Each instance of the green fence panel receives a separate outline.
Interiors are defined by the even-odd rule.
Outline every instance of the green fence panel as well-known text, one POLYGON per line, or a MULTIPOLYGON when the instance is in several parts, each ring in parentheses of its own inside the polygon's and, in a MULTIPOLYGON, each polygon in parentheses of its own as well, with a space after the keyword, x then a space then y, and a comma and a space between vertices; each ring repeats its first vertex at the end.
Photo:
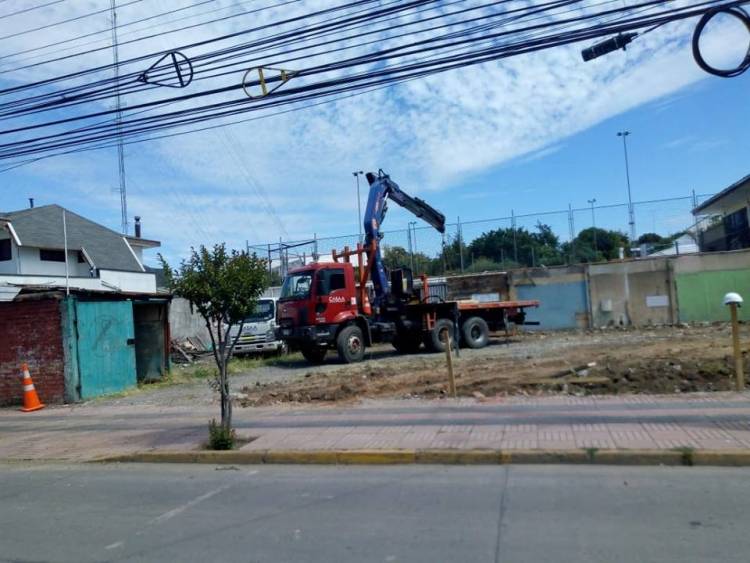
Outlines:
POLYGON ((745 306, 739 309, 739 318, 746 321, 750 321, 750 270, 723 270, 721 271, 708 271, 684 274, 677 274, 676 281, 679 310, 679 318, 681 322, 702 321, 730 321, 729 308, 721 304, 724 296, 727 292, 738 292, 745 301, 745 306))

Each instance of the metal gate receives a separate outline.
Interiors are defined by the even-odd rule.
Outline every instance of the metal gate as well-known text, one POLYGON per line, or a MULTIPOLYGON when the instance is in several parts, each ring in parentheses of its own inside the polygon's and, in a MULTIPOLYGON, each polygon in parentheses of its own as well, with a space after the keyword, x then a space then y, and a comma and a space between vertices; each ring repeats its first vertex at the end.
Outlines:
POLYGON ((129 301, 78 302, 76 305, 78 366, 81 398, 85 399, 120 391, 136 385, 136 373, 134 340, 133 304, 129 301))

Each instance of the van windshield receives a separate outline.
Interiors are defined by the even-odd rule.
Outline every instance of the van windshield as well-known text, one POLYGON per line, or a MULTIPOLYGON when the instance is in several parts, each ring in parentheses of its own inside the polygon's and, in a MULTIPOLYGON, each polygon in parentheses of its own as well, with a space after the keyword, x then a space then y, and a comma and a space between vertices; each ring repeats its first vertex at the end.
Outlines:
POLYGON ((262 299, 258 301, 252 314, 245 319, 245 323, 264 321, 268 320, 274 317, 274 304, 272 299, 262 299))
POLYGON ((279 300, 288 300, 305 299, 309 297, 312 284, 313 271, 306 271, 288 275, 284 280, 279 300))

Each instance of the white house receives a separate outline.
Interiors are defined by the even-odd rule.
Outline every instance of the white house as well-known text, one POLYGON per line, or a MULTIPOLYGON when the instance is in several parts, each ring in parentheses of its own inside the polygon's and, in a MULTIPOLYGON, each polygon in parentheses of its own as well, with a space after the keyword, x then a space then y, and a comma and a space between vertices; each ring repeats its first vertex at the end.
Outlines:
POLYGON ((136 219, 136 236, 125 236, 56 205, 48 205, 12 212, 0 212, 0 300, 12 300, 22 287, 36 286, 45 287, 67 287, 84 290, 126 293, 156 293, 155 275, 147 271, 143 264, 143 250, 160 246, 161 242, 140 238, 140 222, 136 219))

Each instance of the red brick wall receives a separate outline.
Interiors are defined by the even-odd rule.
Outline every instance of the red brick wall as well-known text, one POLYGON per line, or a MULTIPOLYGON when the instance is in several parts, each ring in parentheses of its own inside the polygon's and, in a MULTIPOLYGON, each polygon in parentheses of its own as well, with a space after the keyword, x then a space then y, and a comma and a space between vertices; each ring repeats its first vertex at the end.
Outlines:
POLYGON ((8 405, 21 404, 23 396, 21 365, 24 361, 28 363, 31 376, 40 399, 44 403, 62 403, 64 395, 64 363, 60 305, 59 301, 52 299, 47 300, 0 303, 0 405, 8 405))

